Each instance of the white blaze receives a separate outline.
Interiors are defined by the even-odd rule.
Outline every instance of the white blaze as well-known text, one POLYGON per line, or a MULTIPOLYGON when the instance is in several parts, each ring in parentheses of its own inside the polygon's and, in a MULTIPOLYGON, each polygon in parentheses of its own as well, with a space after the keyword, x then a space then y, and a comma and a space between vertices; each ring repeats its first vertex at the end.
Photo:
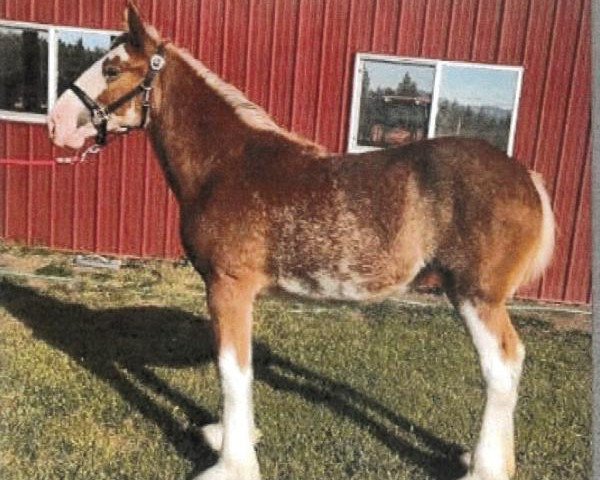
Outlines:
MULTIPOLYGON (((76 149, 81 148, 87 138, 96 135, 96 130, 91 123, 88 110, 72 90, 67 89, 58 99, 49 115, 48 122, 51 138, 57 146, 65 146, 76 149), (86 119, 82 126, 82 119, 86 119)), ((102 72, 102 66, 105 60, 120 57, 121 61, 127 61, 129 57, 123 44, 109 52, 95 63, 74 82, 95 101, 108 86, 102 72)))
POLYGON ((121 61, 126 61, 130 58, 123 43, 109 52, 107 54, 97 61, 88 69, 74 82, 92 98, 97 99, 100 94, 106 89, 108 85, 103 74, 102 68, 105 61, 114 59, 115 57, 119 57, 121 61))

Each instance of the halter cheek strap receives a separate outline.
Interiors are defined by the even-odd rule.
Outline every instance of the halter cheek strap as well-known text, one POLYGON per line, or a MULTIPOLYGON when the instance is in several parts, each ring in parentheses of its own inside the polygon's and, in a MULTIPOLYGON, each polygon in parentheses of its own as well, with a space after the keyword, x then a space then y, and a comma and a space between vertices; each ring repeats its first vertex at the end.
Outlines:
POLYGON ((96 144, 94 153, 98 152, 100 147, 106 145, 108 122, 112 113, 125 104, 137 96, 142 95, 141 123, 136 126, 126 126, 127 130, 134 128, 143 128, 146 124, 151 107, 150 99, 152 90, 152 84, 157 75, 165 67, 164 48, 164 43, 158 46, 156 53, 150 58, 149 67, 143 80, 139 85, 107 106, 103 106, 90 97, 87 93, 73 82, 69 87, 81 101, 90 112, 91 116, 91 121, 97 132, 95 139, 96 144))
POLYGON ((102 107, 77 85, 74 83, 68 87, 73 91, 86 107, 90 111, 92 123, 97 132, 95 139, 96 145, 104 146, 106 144, 107 128, 109 117, 109 115, 107 107, 102 107))

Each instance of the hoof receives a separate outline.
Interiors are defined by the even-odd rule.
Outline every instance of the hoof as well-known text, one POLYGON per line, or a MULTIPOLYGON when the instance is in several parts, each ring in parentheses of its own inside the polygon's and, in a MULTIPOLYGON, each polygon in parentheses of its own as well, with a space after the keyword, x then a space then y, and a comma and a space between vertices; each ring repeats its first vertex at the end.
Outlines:
POLYGON ((509 475, 505 473, 499 474, 492 474, 479 472, 475 470, 466 474, 458 480, 509 480, 509 475))
POLYGON ((468 469, 470 467, 471 463, 472 456, 471 452, 466 452, 462 453, 459 458, 459 463, 463 466, 468 469))
POLYGON ((472 452, 467 451, 460 455, 459 460, 460 464, 468 470, 468 473, 458 480, 510 480, 514 475, 515 470, 514 461, 510 461, 504 462, 504 465, 499 465, 496 459, 473 454, 472 452))
POLYGON ((221 460, 215 465, 193 479, 196 480, 260 480, 259 466, 255 458, 253 460, 245 464, 227 464, 221 460))
POLYGON ((468 473, 458 480, 509 480, 513 477, 514 469, 511 473, 510 467, 506 469, 490 468, 488 463, 487 468, 481 466, 486 466, 485 462, 474 460, 472 452, 466 452, 460 455, 459 460, 460 464, 468 470, 468 473))
MULTIPOLYGON (((201 428, 201 432, 204 439, 207 444, 212 450, 216 452, 220 452, 222 447, 223 437, 223 428, 221 423, 214 423, 205 425, 201 428)), ((252 442, 255 446, 260 440, 262 434, 259 430, 255 428, 252 437, 252 442)))

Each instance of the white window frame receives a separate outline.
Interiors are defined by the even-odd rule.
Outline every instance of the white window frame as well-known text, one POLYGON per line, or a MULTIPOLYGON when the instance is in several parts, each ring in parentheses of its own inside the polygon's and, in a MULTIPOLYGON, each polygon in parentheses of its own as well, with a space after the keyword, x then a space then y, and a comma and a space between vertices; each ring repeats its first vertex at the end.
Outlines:
POLYGON ((357 53, 355 58, 353 88, 347 151, 352 153, 356 153, 380 150, 382 147, 364 146, 357 144, 359 123, 360 105, 364 70, 363 63, 367 61, 376 61, 397 64, 407 64, 429 66, 434 67, 434 80, 432 92, 431 106, 427 138, 435 138, 435 133, 443 66, 454 66, 470 68, 483 68, 495 70, 505 70, 517 73, 517 79, 513 104, 507 149, 507 155, 512 156, 513 152, 517 121, 524 71, 523 66, 518 66, 442 60, 425 58, 419 58, 387 55, 367 53, 357 53))
MULTIPOLYGON (((47 95, 48 113, 52 108, 57 98, 58 78, 58 34, 63 31, 78 33, 107 34, 113 36, 121 35, 124 31, 56 25, 27 22, 0 20, 0 27, 8 27, 26 29, 32 29, 47 32, 48 36, 48 56, 47 60, 48 76, 47 95)), ((23 123, 42 124, 46 123, 47 115, 45 114, 22 112, 0 109, 0 121, 23 122, 23 123)))

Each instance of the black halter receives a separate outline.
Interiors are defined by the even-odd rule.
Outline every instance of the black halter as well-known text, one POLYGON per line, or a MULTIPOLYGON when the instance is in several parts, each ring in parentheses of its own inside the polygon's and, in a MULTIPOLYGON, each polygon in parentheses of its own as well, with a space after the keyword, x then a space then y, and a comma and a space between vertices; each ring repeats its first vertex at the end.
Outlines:
POLYGON ((126 126, 127 130, 134 128, 144 128, 150 108, 150 97, 152 89, 152 84, 158 73, 165 66, 164 51, 164 45, 160 44, 156 52, 151 58, 149 64, 149 68, 142 82, 136 87, 113 102, 106 106, 100 105, 77 85, 73 82, 69 87, 83 103, 90 112, 91 116, 91 121, 97 132, 95 139, 97 148, 106 145, 107 129, 108 122, 112 113, 129 101, 139 95, 143 95, 142 100, 142 118, 139 126, 126 126))

